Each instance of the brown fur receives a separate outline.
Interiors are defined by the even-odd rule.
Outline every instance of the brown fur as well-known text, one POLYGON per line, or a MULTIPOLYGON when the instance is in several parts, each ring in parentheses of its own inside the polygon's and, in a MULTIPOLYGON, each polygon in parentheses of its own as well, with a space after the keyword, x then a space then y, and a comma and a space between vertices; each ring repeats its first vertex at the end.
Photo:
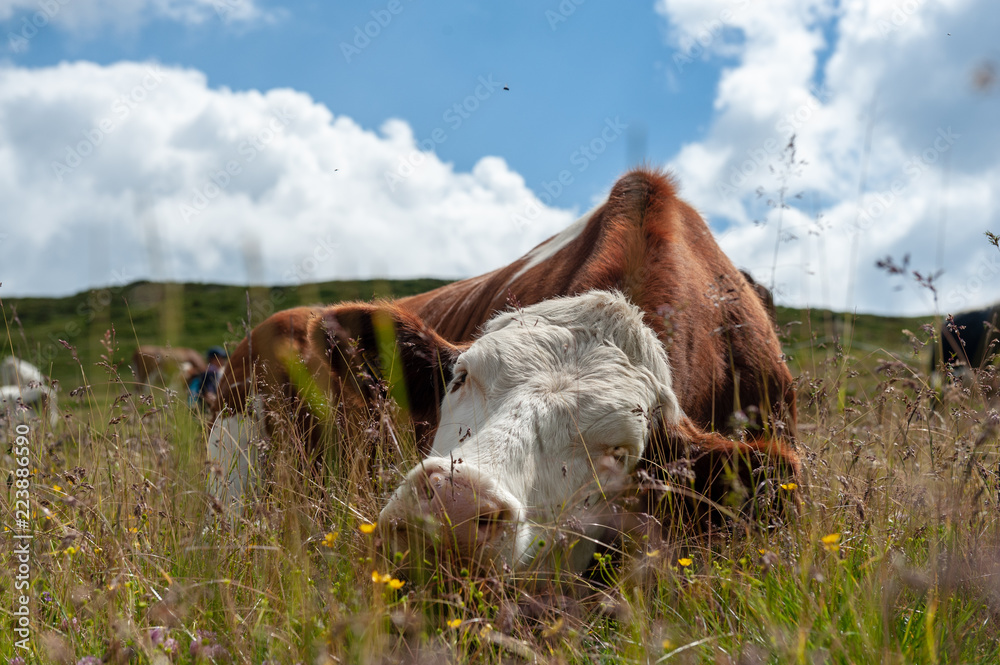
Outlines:
POLYGON ((732 476, 751 491, 760 455, 784 475, 796 475, 799 462, 789 443, 796 431, 796 409, 792 378, 784 362, 773 324, 757 290, 720 250, 703 219, 676 195, 672 179, 659 173, 640 169, 622 177, 579 235, 556 254, 513 279, 529 259, 525 256, 495 271, 391 303, 351 303, 319 308, 299 308, 276 314, 252 331, 233 353, 220 387, 220 403, 238 411, 246 401, 251 372, 256 370, 258 391, 296 398, 282 355, 294 350, 331 402, 349 410, 366 404, 382 390, 392 370, 379 354, 374 321, 380 317, 394 326, 410 410, 423 452, 428 449, 438 418, 438 409, 452 360, 490 318, 513 303, 525 306, 553 297, 579 294, 594 289, 619 289, 644 311, 645 322, 656 332, 669 354, 674 390, 687 417, 680 426, 663 431, 646 455, 654 468, 664 468, 681 457, 692 459, 696 489, 717 500, 729 493, 732 476), (712 432, 735 433, 735 412, 758 411, 761 421, 744 444, 712 432))
POLYGON ((527 306, 555 296, 579 294, 594 289, 619 289, 646 313, 645 319, 665 344, 671 364, 674 386, 684 412, 699 426, 727 433, 733 431, 731 414, 752 406, 759 408, 773 432, 795 436, 796 410, 791 375, 783 361, 780 345, 761 297, 721 251, 704 221, 691 207, 676 197, 673 180, 656 172, 637 169, 615 184, 608 201, 592 216, 582 234, 549 259, 509 283, 526 261, 525 257, 488 274, 444 286, 427 293, 399 300, 398 304, 418 314, 427 325, 452 342, 468 342, 488 319, 512 301, 527 306))

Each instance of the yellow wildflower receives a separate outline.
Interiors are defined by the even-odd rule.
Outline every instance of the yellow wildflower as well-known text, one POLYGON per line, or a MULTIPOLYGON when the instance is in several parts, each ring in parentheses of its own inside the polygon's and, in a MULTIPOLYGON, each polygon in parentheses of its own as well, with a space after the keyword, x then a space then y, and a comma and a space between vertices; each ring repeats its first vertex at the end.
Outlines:
POLYGON ((788 491, 792 491, 796 489, 797 489, 797 484, 793 482, 789 482, 791 483, 782 484, 780 485, 781 489, 788 491))
POLYGON ((841 533, 831 533, 821 538, 821 541, 827 551, 835 552, 839 550, 839 544, 841 540, 841 533))
POLYGON ((395 579, 390 579, 388 583, 391 588, 397 590, 403 587, 405 583, 403 580, 395 579))
POLYGON ((338 536, 340 532, 333 531, 335 532, 330 532, 325 535, 323 540, 321 544, 326 547, 332 547, 338 536))
POLYGON ((462 620, 457 618, 448 621, 447 624, 449 628, 453 628, 453 629, 458 627, 462 624, 462 620))
POLYGON ((376 525, 372 523, 366 523, 362 523, 359 527, 359 529, 362 533, 367 535, 372 533, 376 530, 376 525))
POLYGON ((690 558, 685 558, 679 558, 678 560, 678 564, 683 567, 687 567, 691 565, 694 561, 690 558))

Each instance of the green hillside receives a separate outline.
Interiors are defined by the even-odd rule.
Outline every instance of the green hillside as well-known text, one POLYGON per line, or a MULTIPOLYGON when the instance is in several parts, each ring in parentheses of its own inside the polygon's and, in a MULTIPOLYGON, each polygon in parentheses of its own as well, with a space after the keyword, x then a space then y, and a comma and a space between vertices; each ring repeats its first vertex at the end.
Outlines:
POLYGON ((12 353, 37 365, 68 389, 81 384, 81 374, 72 352, 60 340, 74 347, 81 363, 89 372, 105 352, 102 340, 107 332, 113 329, 117 361, 127 360, 138 344, 184 346, 202 350, 213 345, 224 345, 231 349, 245 334, 248 328, 258 324, 273 312, 301 305, 417 294, 437 287, 447 282, 433 279, 385 281, 341 281, 279 288, 139 282, 124 287, 90 291, 63 298, 1 298, 5 327, 0 357, 12 353))
MULTIPOLYGON (((436 279, 339 281, 280 288, 139 282, 124 287, 90 291, 63 298, 2 298, 5 327, 0 355, 14 354, 31 361, 69 390, 82 383, 80 367, 61 340, 72 346, 88 375, 105 352, 104 337, 113 330, 116 360, 123 368, 137 344, 184 346, 202 350, 212 345, 224 345, 231 349, 252 327, 274 312, 301 305, 383 297, 399 297, 424 292, 448 282, 436 279)), ((796 375, 819 361, 817 355, 835 351, 834 339, 850 340, 843 315, 820 310, 805 311, 778 307, 778 321, 790 366, 796 375)), ((913 359, 913 350, 903 330, 908 329, 925 338, 920 326, 931 321, 928 317, 913 319, 859 315, 853 318, 854 336, 849 351, 859 359, 881 350, 913 359)))

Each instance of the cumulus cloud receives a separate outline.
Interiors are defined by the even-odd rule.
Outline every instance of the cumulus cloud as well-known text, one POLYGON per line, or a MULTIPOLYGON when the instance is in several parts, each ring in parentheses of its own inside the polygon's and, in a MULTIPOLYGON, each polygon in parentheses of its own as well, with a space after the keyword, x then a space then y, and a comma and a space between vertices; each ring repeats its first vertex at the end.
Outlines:
POLYGON ((994 130, 1000 99, 993 85, 994 36, 1000 27, 1000 15, 989 0, 880 0, 876 1, 774 0, 765 9, 747 0, 658 0, 657 9, 666 19, 675 78, 683 88, 684 71, 697 61, 709 59, 723 64, 710 127, 703 139, 684 145, 672 162, 686 193, 719 228, 723 249, 767 284, 773 276, 781 303, 911 314, 934 310, 933 294, 910 278, 891 277, 875 265, 888 255, 926 276, 944 270, 936 281, 939 311, 952 312, 1000 300, 1000 254, 984 240, 983 231, 1000 229, 996 192, 1000 183, 1000 135, 994 130), (795 135, 795 164, 786 148, 795 135))
POLYGON ((430 152, 421 152, 408 123, 389 119, 376 132, 332 112, 303 93, 281 88, 264 92, 209 88, 201 71, 127 62, 106 66, 80 62, 39 69, 0 67, 0 217, 12 221, 0 243, 6 295, 63 293, 142 277, 232 283, 295 283, 353 277, 470 276, 506 263, 572 221, 572 213, 544 206, 500 157, 484 157, 468 172, 459 172, 430 152))
POLYGON ((103 27, 121 31, 132 31, 151 20, 169 20, 192 26, 218 21, 227 24, 245 26, 262 22, 273 22, 282 12, 263 8, 254 0, 0 0, 0 22, 6 22, 6 47, 17 54, 30 48, 31 41, 38 32, 52 25, 83 37, 95 37, 103 27))

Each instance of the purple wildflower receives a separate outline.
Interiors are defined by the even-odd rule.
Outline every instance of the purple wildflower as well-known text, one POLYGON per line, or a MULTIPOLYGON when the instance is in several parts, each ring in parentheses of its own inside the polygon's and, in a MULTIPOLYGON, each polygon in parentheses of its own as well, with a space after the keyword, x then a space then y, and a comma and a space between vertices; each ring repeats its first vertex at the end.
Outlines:
POLYGON ((211 631, 201 630, 196 631, 196 637, 192 642, 189 649, 190 655, 196 659, 203 659, 213 661, 223 661, 228 660, 228 653, 223 646, 218 643, 215 633, 211 631))
POLYGON ((180 654, 180 647, 176 639, 172 637, 168 637, 161 643, 160 647, 171 659, 175 659, 180 654))
POLYGON ((161 644, 168 635, 167 627, 157 626, 149 629, 148 635, 151 642, 154 646, 161 644))

